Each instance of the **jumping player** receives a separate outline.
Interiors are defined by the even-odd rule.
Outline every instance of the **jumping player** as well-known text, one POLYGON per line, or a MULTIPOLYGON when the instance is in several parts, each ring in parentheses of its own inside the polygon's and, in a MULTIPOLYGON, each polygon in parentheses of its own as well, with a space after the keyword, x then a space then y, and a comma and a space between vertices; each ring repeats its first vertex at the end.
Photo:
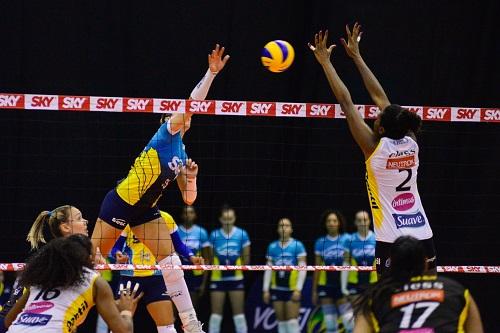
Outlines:
MULTIPOLYGON (((184 135, 190 127, 192 113, 181 114, 177 113, 170 117, 163 123, 134 163, 129 172, 128 176, 106 195, 102 203, 100 212, 93 232, 92 239, 94 246, 99 247, 104 254, 109 254, 119 234, 126 226, 130 225, 132 232, 148 247, 158 260, 160 264, 182 264, 178 256, 172 256, 174 251, 169 231, 164 220, 161 218, 157 203, 166 187, 175 180, 186 204, 192 204, 197 197, 196 178, 199 168, 194 161, 188 158, 182 139, 184 135)), ((198 319, 190 298, 182 270, 161 270, 169 294, 176 306, 185 332, 189 333, 202 332, 201 324, 198 319)), ((203 78, 191 93, 190 98, 197 100, 204 100, 217 73, 222 70, 229 59, 228 54, 223 58, 224 48, 217 45, 208 58, 209 69, 203 78)), ((192 256, 191 261, 195 264, 200 264, 199 258, 192 256)))
POLYGON ((316 34, 314 45, 308 44, 323 69, 333 92, 345 114, 351 133, 365 155, 367 189, 373 217, 376 240, 376 264, 378 273, 382 274, 390 265, 389 252, 394 241, 401 235, 411 235, 423 241, 430 270, 436 272, 436 258, 432 231, 422 205, 417 187, 417 175, 419 163, 419 147, 416 141, 416 136, 421 126, 421 118, 403 107, 390 103, 384 91, 375 77, 363 61, 359 53, 358 43, 361 37, 360 26, 356 24, 351 34, 347 26, 348 43, 342 41, 348 53, 355 61, 370 95, 381 111, 376 120, 372 129, 366 124, 354 105, 348 90, 338 75, 330 60, 330 56, 335 45, 326 46, 328 32, 316 34))

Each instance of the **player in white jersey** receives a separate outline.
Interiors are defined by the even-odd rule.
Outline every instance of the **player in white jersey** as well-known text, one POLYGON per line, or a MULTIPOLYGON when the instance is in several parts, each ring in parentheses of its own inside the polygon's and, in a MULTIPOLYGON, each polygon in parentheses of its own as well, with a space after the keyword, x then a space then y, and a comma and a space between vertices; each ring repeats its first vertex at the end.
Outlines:
POLYGON ((9 333, 28 333, 33 332, 56 333, 74 333, 79 325, 83 323, 90 309, 95 305, 99 313, 114 333, 133 333, 133 322, 132 317, 141 296, 135 297, 136 287, 133 291, 129 285, 121 295, 119 302, 115 303, 111 289, 106 281, 91 269, 93 264, 92 244, 89 238, 83 235, 73 235, 68 237, 57 238, 36 253, 29 259, 21 278, 21 283, 29 289, 16 304, 14 308, 22 309, 13 323, 11 317, 7 316, 6 321, 9 333))
POLYGON ((381 111, 378 116, 372 129, 366 124, 354 105, 348 90, 338 75, 330 60, 330 56, 334 46, 326 47, 328 32, 315 34, 315 45, 308 44, 325 73, 331 88, 345 114, 351 133, 365 155, 367 173, 366 178, 368 193, 374 221, 374 229, 377 242, 376 251, 376 261, 377 271, 381 274, 390 267, 389 255, 392 244, 399 236, 410 235, 424 242, 429 270, 435 272, 436 258, 432 231, 421 202, 417 187, 417 174, 419 163, 419 149, 415 136, 421 125, 421 118, 415 113, 401 107, 390 103, 383 89, 360 55, 358 44, 361 38, 360 26, 356 23, 352 32, 346 27, 348 42, 341 40, 347 52, 353 59, 373 100, 381 111))

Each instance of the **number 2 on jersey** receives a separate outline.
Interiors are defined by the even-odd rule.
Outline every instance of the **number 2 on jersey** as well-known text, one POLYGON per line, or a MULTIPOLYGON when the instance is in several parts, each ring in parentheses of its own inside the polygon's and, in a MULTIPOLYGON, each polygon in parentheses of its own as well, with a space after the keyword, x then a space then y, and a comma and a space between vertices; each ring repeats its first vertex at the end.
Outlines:
POLYGON ((404 171, 408 172, 408 174, 406 178, 401 184, 396 187, 396 191, 399 192, 409 191, 411 188, 411 186, 405 186, 410 180, 412 176, 412 169, 400 169, 399 171, 400 173, 404 171))

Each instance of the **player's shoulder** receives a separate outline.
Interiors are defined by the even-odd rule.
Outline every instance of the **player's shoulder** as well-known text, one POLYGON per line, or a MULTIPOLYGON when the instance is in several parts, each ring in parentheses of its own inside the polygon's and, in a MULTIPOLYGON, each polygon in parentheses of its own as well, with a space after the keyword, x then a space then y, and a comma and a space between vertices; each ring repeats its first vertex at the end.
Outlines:
POLYGON ((174 222, 174 219, 171 214, 168 213, 164 211, 160 210, 160 213, 163 219, 167 222, 174 222))
POLYGON ((448 277, 442 275, 438 275, 436 279, 436 281, 438 281, 444 284, 445 289, 450 289, 457 290, 461 292, 462 292, 466 289, 462 284, 455 280, 448 277))
POLYGON ((303 242, 297 239, 293 238, 292 240, 293 244, 297 247, 304 247, 304 246, 303 242))
POLYGON ((327 238, 326 236, 321 236, 317 238, 315 242, 316 245, 326 242, 327 238))

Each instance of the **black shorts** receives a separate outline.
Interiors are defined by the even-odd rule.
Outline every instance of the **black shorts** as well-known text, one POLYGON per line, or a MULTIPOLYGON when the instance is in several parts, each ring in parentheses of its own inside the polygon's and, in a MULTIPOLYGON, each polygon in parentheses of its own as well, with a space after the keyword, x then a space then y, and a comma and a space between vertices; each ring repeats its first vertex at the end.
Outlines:
POLYGON ((270 291, 271 301, 281 301, 286 302, 291 301, 291 298, 293 294, 293 291, 289 290, 285 290, 271 289, 270 291))
MULTIPOLYGON (((378 275, 382 275, 389 269, 390 265, 390 254, 393 243, 384 242, 376 241, 375 258, 376 263, 376 267, 378 275)), ((428 271, 435 270, 437 266, 436 259, 436 252, 432 236, 431 238, 420 241, 423 243, 425 255, 427 259, 427 267, 428 271)))
POLYGON ((98 217, 108 224, 122 231, 128 223, 131 227, 140 225, 159 218, 162 217, 157 206, 151 207, 139 207, 130 205, 123 200, 117 193, 115 188, 107 193, 102 203, 98 217))
POLYGON ((143 298, 139 301, 146 305, 156 302, 163 301, 171 301, 170 297, 168 296, 163 276, 159 275, 151 275, 153 276, 140 277, 120 276, 120 284, 126 285, 128 281, 132 282, 132 289, 135 283, 139 283, 139 288, 137 294, 144 292, 143 298))

